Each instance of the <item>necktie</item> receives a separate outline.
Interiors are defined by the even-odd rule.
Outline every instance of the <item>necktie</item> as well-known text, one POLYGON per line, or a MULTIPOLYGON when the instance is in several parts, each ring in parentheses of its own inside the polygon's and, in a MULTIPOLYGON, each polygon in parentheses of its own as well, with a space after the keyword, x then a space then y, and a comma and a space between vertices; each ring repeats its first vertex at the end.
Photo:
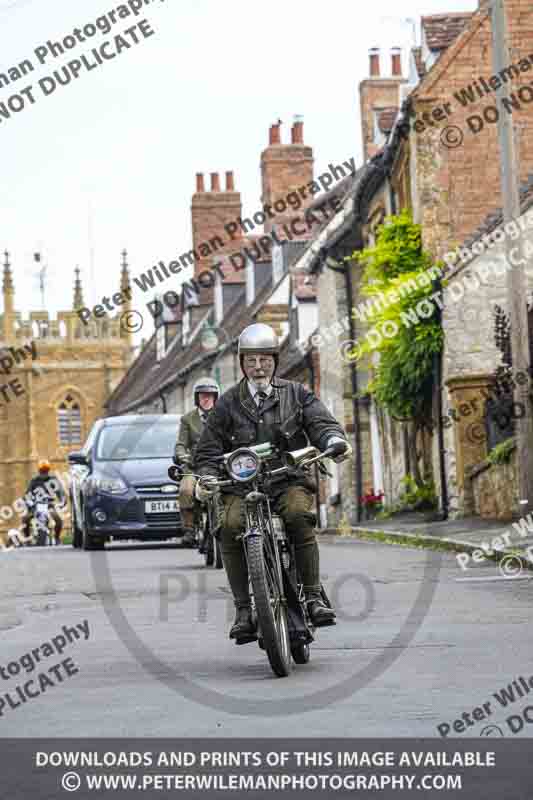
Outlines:
POLYGON ((262 391, 258 391, 256 394, 256 398, 258 398, 258 400, 257 407, 259 412, 261 411, 267 396, 266 392, 262 391))

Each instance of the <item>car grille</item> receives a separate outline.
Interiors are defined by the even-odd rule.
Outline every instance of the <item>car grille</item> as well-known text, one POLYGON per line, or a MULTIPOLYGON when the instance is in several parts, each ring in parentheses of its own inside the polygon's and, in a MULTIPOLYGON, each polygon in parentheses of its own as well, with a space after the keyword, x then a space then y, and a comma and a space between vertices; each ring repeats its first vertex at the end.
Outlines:
POLYGON ((167 528, 178 527, 180 522, 180 516, 178 512, 164 512, 166 513, 153 514, 145 513, 145 518, 148 525, 155 528, 167 528))
POLYGON ((142 513, 139 506, 138 502, 135 500, 130 500, 123 509, 120 515, 119 520, 121 522, 142 522, 142 513))

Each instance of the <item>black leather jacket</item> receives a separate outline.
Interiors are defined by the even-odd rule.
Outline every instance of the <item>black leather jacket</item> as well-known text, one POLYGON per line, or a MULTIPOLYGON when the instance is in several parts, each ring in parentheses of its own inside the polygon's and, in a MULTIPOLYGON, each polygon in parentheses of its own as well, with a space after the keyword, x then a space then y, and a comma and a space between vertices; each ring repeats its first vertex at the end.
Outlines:
MULTIPOLYGON (((274 390, 265 401, 260 413, 251 395, 245 379, 222 395, 206 423, 196 450, 195 468, 199 475, 219 475, 220 456, 237 448, 270 442, 280 448, 282 452, 299 449, 311 444, 322 451, 326 449, 328 439, 333 436, 345 437, 343 429, 317 397, 300 383, 274 378, 272 384, 274 390)), ((303 471, 295 469, 276 487, 282 492, 288 484, 305 486, 313 491, 317 486, 303 471)), ((244 494, 249 490, 245 487, 232 487, 229 491, 234 494, 244 494)))

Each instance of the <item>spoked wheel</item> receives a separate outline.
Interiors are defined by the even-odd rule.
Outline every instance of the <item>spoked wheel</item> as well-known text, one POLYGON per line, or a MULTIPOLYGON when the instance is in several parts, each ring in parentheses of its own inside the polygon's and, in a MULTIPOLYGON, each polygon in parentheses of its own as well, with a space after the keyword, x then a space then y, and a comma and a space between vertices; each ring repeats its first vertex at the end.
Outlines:
POLYGON ((205 535, 204 550, 205 563, 208 568, 214 565, 215 559, 214 539, 210 533, 206 531, 204 535, 205 535))
POLYGON ((37 538, 37 546, 42 547, 47 546, 48 542, 49 544, 48 537, 49 535, 47 530, 43 528, 38 528, 37 535, 36 540, 37 538))
POLYGON ((257 616, 264 648, 267 653, 270 664, 275 674, 280 677, 285 677, 289 675, 292 667, 289 633, 286 608, 281 602, 277 585, 273 571, 274 565, 269 563, 269 559, 264 556, 262 537, 250 536, 247 541, 249 575, 253 591, 257 616))
POLYGON ((223 569, 222 551, 221 553, 220 543, 218 539, 212 536, 213 544, 214 542, 215 560, 215 565, 217 569, 223 569))

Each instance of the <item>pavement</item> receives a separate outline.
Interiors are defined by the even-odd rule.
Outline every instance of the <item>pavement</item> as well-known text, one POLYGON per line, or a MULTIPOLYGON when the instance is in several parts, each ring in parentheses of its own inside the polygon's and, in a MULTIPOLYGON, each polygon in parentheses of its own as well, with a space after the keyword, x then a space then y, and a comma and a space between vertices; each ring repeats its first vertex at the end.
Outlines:
POLYGON ((112 545, 103 552, 87 553, 68 547, 24 549, 0 555, 0 699, 5 699, 0 719, 0 740, 4 737, 216 737, 372 737, 440 737, 438 726, 448 725, 490 700, 490 712, 470 725, 462 722, 450 736, 461 738, 483 735, 487 726, 497 725, 505 736, 532 736, 533 720, 508 722, 509 715, 521 716, 533 697, 519 695, 507 708, 493 696, 520 676, 533 681, 531 645, 527 635, 533 598, 533 574, 527 573, 516 579, 503 578, 494 562, 475 563, 466 575, 457 565, 455 554, 360 540, 352 536, 323 536, 320 540, 321 576, 338 614, 338 625, 318 631, 308 665, 295 665, 289 678, 275 678, 264 652, 255 644, 238 647, 227 638, 234 612, 224 570, 206 569, 197 552, 170 545, 112 545), (63 647, 62 653, 46 651, 45 644, 54 640, 63 647), (32 696, 23 698, 16 689, 28 685, 32 696), (39 690, 37 676, 43 672, 50 678, 39 690), (27 654, 42 653, 38 665, 27 654), (73 629, 90 633, 75 637, 73 629))
MULTIPOLYGON (((458 562, 468 569, 474 562, 479 563, 486 560, 501 562, 505 559, 508 565, 509 574, 518 573, 525 569, 533 570, 533 519, 510 522, 493 521, 475 517, 441 520, 437 514, 425 512, 404 512, 383 520, 370 520, 342 531, 341 535, 348 533, 359 538, 415 546, 452 551, 458 553, 458 562)), ((324 532, 331 533, 329 528, 324 532)))

